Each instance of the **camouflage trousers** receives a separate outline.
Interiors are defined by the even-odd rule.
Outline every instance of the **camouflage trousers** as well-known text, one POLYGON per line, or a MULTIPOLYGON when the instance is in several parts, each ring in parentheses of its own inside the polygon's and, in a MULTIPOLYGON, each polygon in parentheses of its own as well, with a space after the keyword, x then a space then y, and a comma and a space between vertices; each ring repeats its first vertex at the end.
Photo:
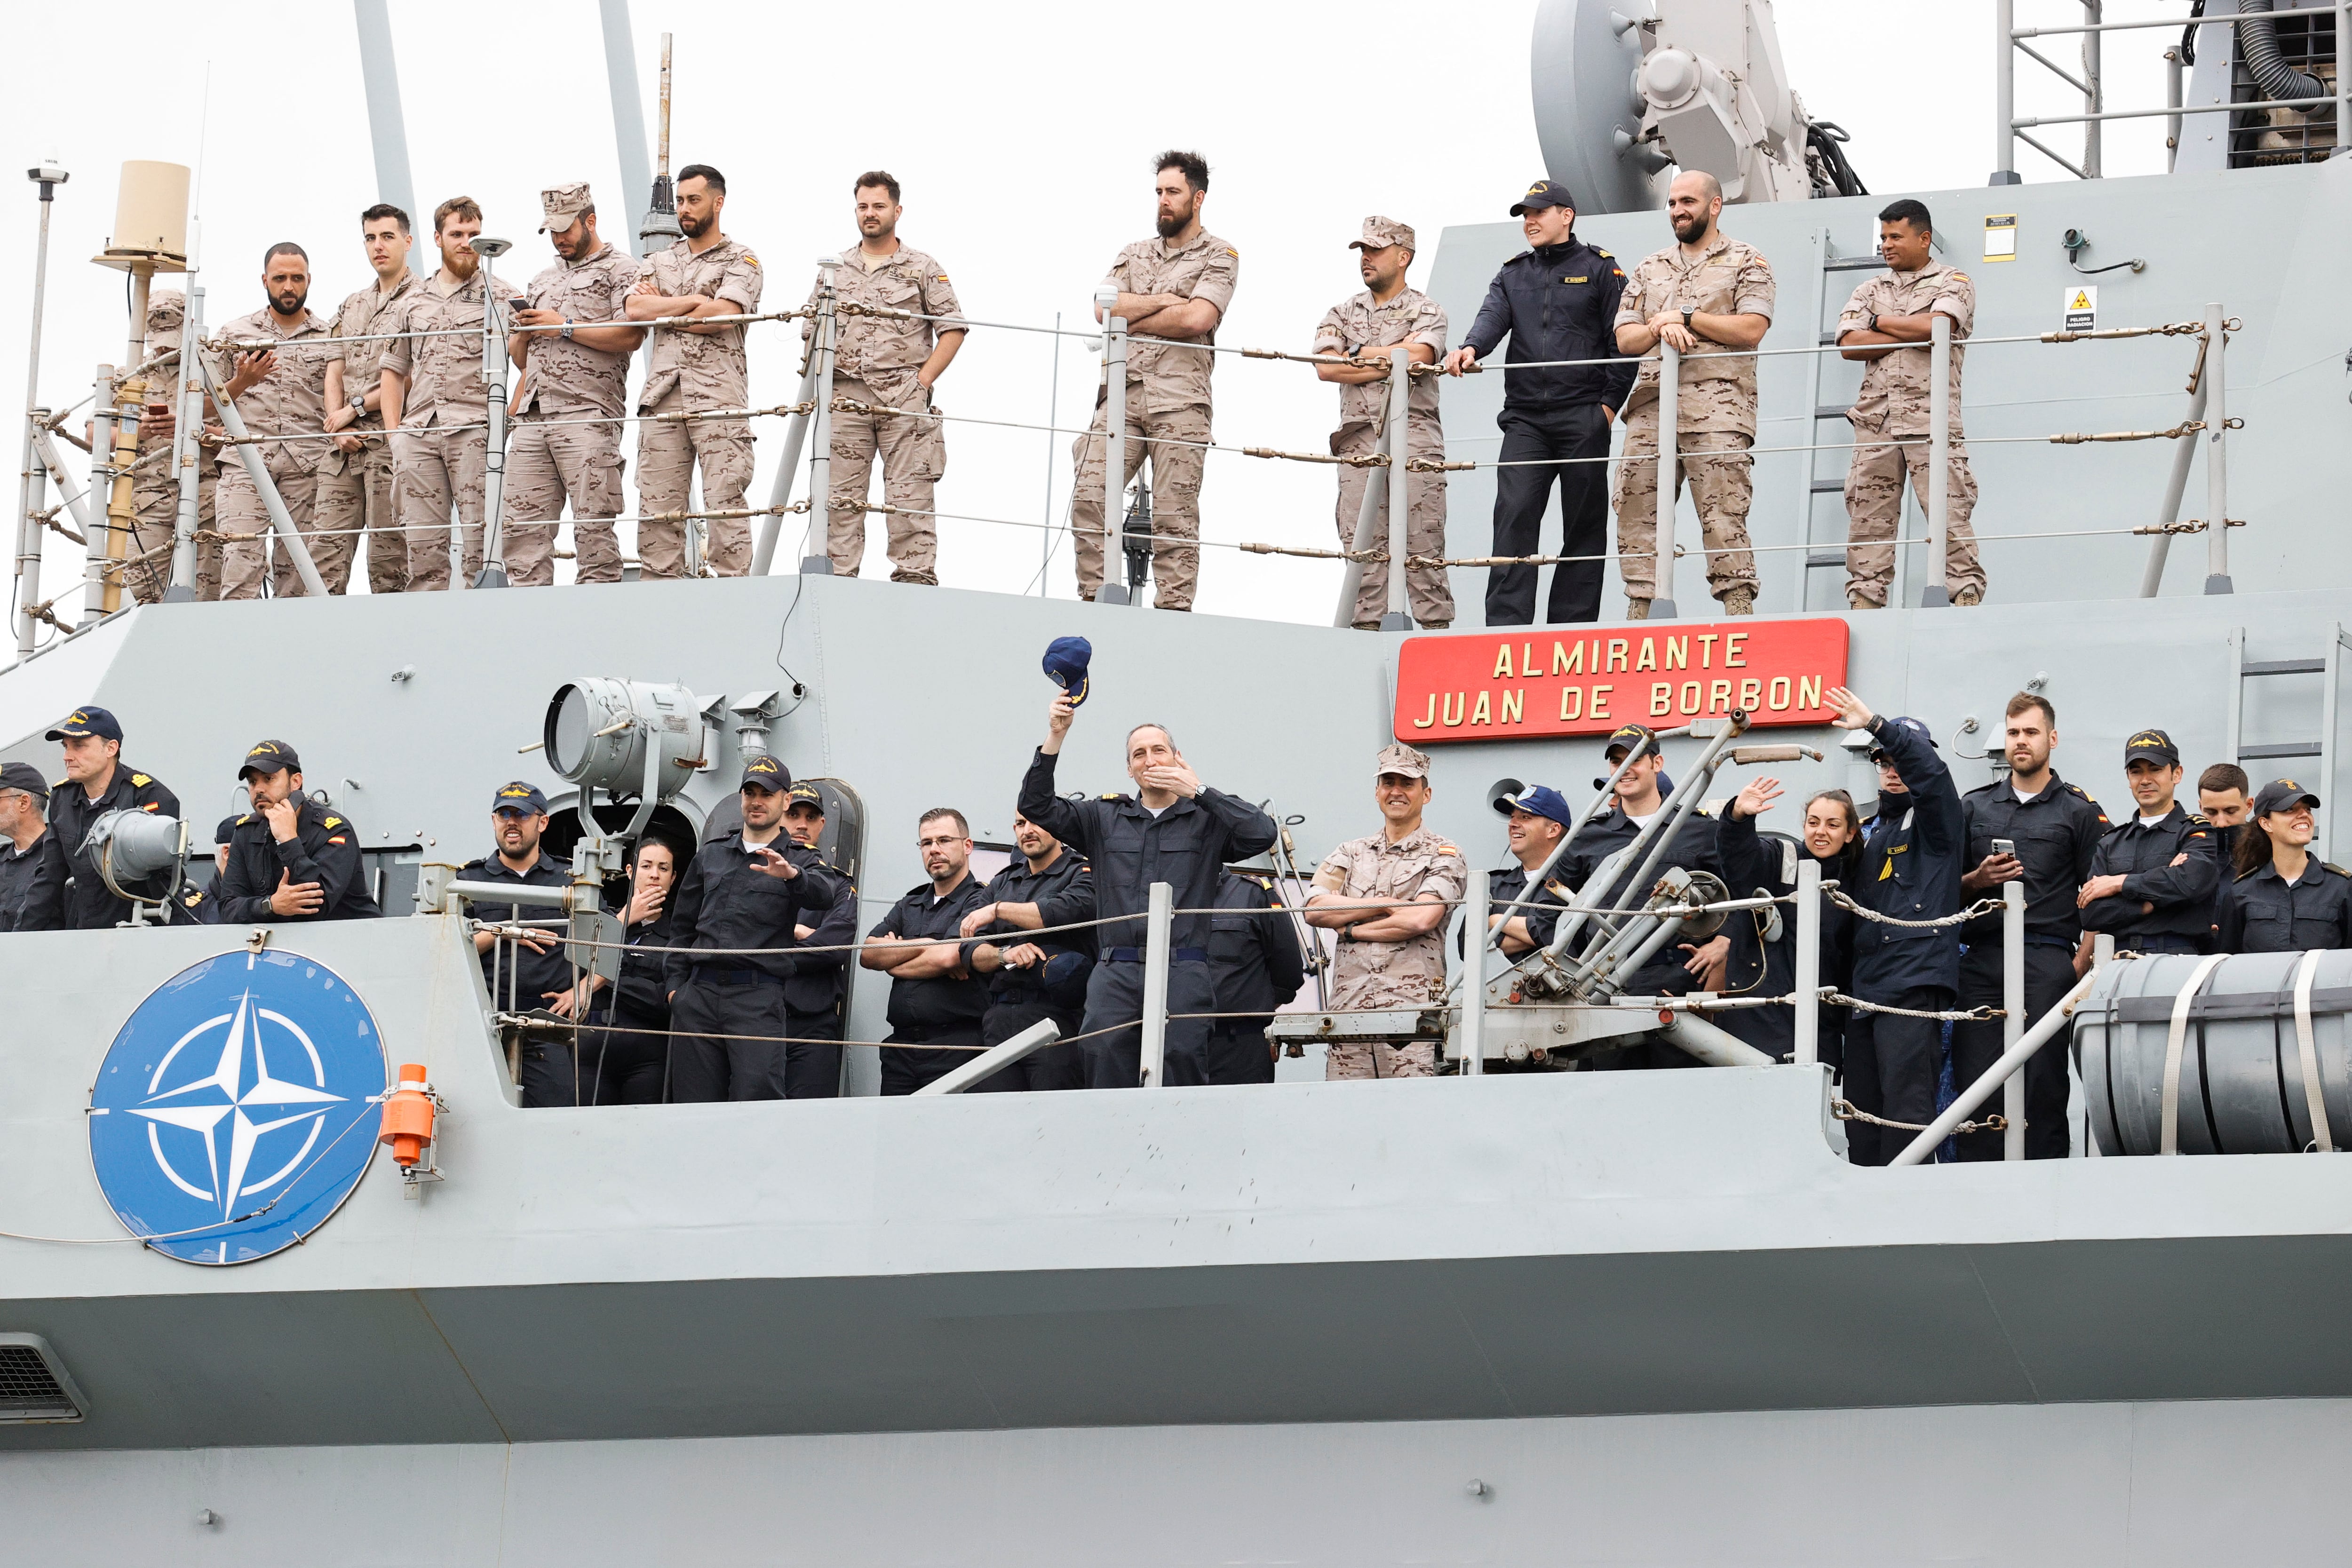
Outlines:
MULTIPOLYGON (((179 500, 177 484, 159 477, 140 481, 133 489, 134 510, 123 581, 139 604, 159 603, 169 584, 179 500)), ((196 543, 195 591, 198 601, 216 601, 221 595, 222 547, 217 538, 199 538, 196 543)), ((214 454, 208 451, 202 455, 197 526, 200 535, 215 531, 217 479, 210 468, 214 454)))
MULTIPOLYGON (((747 419, 646 421, 639 424, 638 494, 640 514, 689 510, 690 486, 698 460, 700 466, 702 510, 740 509, 753 474, 753 438, 747 419)), ((642 574, 648 578, 673 578, 686 574, 685 522, 639 522, 637 539, 642 574)), ((713 575, 738 576, 745 574, 751 556, 748 521, 741 519, 706 519, 704 561, 713 575)), ((676 414, 689 410, 682 392, 674 387, 644 414, 676 414)))
POLYGON ((416 429, 403 428, 395 435, 394 481, 400 527, 407 541, 409 574, 408 591, 445 591, 451 587, 451 514, 454 507, 461 528, 462 559, 458 565, 463 582, 469 584, 481 569, 488 441, 486 429, 448 430, 429 426, 416 429))
MULTIPOLYGON (((1924 517, 1927 505, 1930 458, 1924 437, 1904 446, 1879 439, 1880 433, 1857 429, 1855 447, 1843 489, 1850 524, 1847 559, 1849 598, 1876 608, 1886 605, 1894 574, 1904 475, 1906 468, 1924 517)), ((1980 595, 1986 584, 1970 520, 1978 492, 1962 443, 1954 441, 1948 471, 1947 590, 1954 598, 1971 587, 1980 595)))
MULTIPOLYGON (((938 419, 864 415, 835 410, 832 415, 830 456, 833 506, 828 520, 827 550, 835 575, 858 576, 865 551, 866 503, 873 461, 880 456, 887 504, 929 514, 934 508, 935 483, 943 476, 946 449, 942 426, 938 419)), ((894 581, 936 584, 936 528, 933 517, 887 515, 887 553, 894 581)), ((867 370, 861 379, 841 379, 834 384, 836 397, 893 408, 929 412, 931 398, 919 382, 915 366, 867 370)))
MULTIPOLYGON (((1199 549, 1189 542, 1199 538, 1199 499, 1203 469, 1204 448, 1175 442, 1206 443, 1211 437, 1211 409, 1199 404, 1155 413, 1140 410, 1140 386, 1132 390, 1124 429, 1122 486, 1135 477, 1149 451, 1152 467, 1153 571, 1157 608, 1191 610, 1197 583, 1199 549)), ((1108 401, 1097 405, 1089 433, 1073 444, 1076 477, 1071 515, 1078 587, 1081 598, 1092 601, 1104 577, 1105 537, 1104 516, 1108 401)))
MULTIPOLYGON (((290 552, 276 539, 264 500, 243 462, 232 449, 224 460, 216 492, 216 510, 222 534, 223 601, 260 598, 266 578, 275 597, 301 596, 305 591, 290 552)), ((330 542, 320 537, 315 505, 319 474, 282 457, 266 467, 289 517, 324 576, 321 554, 330 542)))
MULTIPOLYGON (((1675 492, 1677 499, 1687 478, 1701 522, 1709 592, 1719 600, 1734 586, 1755 587, 1758 579, 1746 523, 1752 498, 1750 435, 1738 432, 1682 430, 1678 437, 1675 492)), ((1620 570, 1628 599, 1655 597, 1658 426, 1656 405, 1627 419, 1623 459, 1619 465, 1615 487, 1620 570)))
POLYGON ((1335 1043, 1327 1047, 1326 1081, 1401 1078, 1428 1078, 1435 1076, 1437 1044, 1423 1041, 1394 1045, 1384 1043, 1335 1043))
POLYGON ((334 560, 317 563, 330 594, 343 594, 348 587, 354 558, 364 538, 369 589, 376 595, 405 591, 409 574, 408 537, 400 530, 394 488, 394 458, 391 445, 380 432, 366 437, 359 451, 342 455, 342 463, 331 472, 322 465, 318 482, 316 510, 320 533, 340 542, 332 552, 334 560))
POLYGON ((568 496, 574 517, 575 580, 583 584, 622 581, 622 559, 613 519, 623 510, 623 467, 619 423, 569 424, 549 421, 582 417, 572 412, 523 415, 514 424, 507 458, 501 555, 511 584, 518 586, 552 585, 554 537, 568 496))
MULTIPOLYGON (((1406 531, 1408 553, 1442 557, 1445 551, 1446 481, 1443 473, 1409 473, 1406 531)), ((1341 549, 1352 549, 1368 484, 1378 488, 1372 549, 1386 551, 1389 542, 1387 469, 1340 467, 1336 521, 1341 549)), ((1456 611, 1444 567, 1409 569, 1405 579, 1412 618, 1422 626, 1449 626, 1456 611)), ((1377 626, 1387 609, 1389 562, 1364 563, 1352 619, 1358 626, 1377 626)), ((1335 457, 1375 452, 1381 432, 1371 425, 1349 425, 1330 437, 1329 448, 1335 457)), ((1445 452, 1442 428, 1433 421, 1408 420, 1408 456, 1443 459, 1445 452)))

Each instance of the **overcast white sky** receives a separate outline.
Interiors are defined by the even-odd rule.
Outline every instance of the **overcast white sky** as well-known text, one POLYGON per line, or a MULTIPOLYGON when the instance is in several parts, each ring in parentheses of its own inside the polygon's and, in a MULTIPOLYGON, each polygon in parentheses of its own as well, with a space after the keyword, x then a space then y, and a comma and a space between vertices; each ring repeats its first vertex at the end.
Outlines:
MULTIPOLYGON (((995 8, 903 0, 880 19, 809 6, 725 7, 637 0, 634 31, 644 102, 654 112, 661 31, 676 33, 675 161, 717 163, 731 184, 725 226, 761 255, 772 307, 800 302, 818 253, 851 243, 849 179, 869 166, 890 168, 907 189, 902 238, 940 257, 975 318, 1044 324, 1084 320, 1092 287, 1119 247, 1150 233, 1150 155, 1171 143, 1201 149, 1213 168, 1207 222, 1242 252, 1241 285, 1220 341, 1304 349, 1323 310, 1359 286, 1346 242, 1370 211, 1404 218, 1423 234, 1422 283, 1445 226, 1502 220, 1509 198, 1539 173, 1527 69, 1533 0, 1272 5, 1200 0, 1181 45, 1170 42, 1172 11, 1045 2, 995 8), (1417 89, 1406 134, 1388 123, 1381 59, 1417 89)), ((123 278, 89 263, 111 230, 119 163, 143 157, 201 166, 202 262, 212 322, 257 309, 263 249, 290 237, 313 255, 314 307, 327 311, 368 278, 355 218, 377 196, 352 13, 341 0, 302 5, 123 1, 15 13, 0 116, 15 168, 54 153, 73 174, 57 205, 40 396, 54 406, 76 401, 123 343, 123 278)), ((520 279, 547 262, 536 192, 588 178, 618 239, 622 198, 597 7, 589 0, 393 0, 392 18, 419 214, 459 191, 482 202, 488 232, 518 242, 501 274, 520 279)), ((1790 77, 1811 111, 1853 132, 1852 156, 1874 193, 1980 186, 1991 164, 1992 0, 1783 0, 1777 15, 1790 77)), ((1067 437, 952 426, 940 510, 1035 522, 1060 519, 1068 490, 1067 437)), ((1212 455, 1202 500, 1207 538, 1329 543, 1330 471, 1212 455)), ((1221 440, 1318 449, 1331 426, 1335 395, 1303 368, 1224 361, 1217 374, 1221 440)), ((1052 339, 976 331, 939 392, 945 410, 1043 422, 1053 404, 1052 339)), ((1307 620, 1328 614, 1338 567, 1210 550, 1203 560, 1202 609, 1307 620)), ((1020 591, 1039 570, 1040 530, 945 521, 940 567, 947 583, 1020 591)), ((27 184, 0 211, 0 389, 22 386, 37 205, 27 184)), ((2160 52, 2176 33, 2116 34, 2106 49, 2112 106, 2161 105, 2160 52)), ((794 392, 797 343, 769 326, 751 347, 753 402, 781 404, 794 392)), ((2160 170, 2161 120, 2110 128, 2109 174, 2160 170)), ((1082 423, 1093 370, 1085 348, 1067 340, 1060 356, 1060 423, 1082 423)), ((2037 68, 2021 67, 2020 111, 2063 112, 2080 103, 2037 68)), ((781 443, 781 421, 762 421, 757 498, 765 499, 781 443)), ((2019 0, 2020 24, 2080 19, 2063 0, 2019 0)), ((76 548, 52 539, 49 585, 79 570, 76 548)), ((1074 593, 1066 545, 1045 578, 1052 594, 1074 593)), ((2183 0, 2160 0, 2109 17, 2186 16, 2183 0)), ((2028 179, 2065 177, 2029 152, 2028 179)), ((867 569, 880 569, 878 517, 867 569)))

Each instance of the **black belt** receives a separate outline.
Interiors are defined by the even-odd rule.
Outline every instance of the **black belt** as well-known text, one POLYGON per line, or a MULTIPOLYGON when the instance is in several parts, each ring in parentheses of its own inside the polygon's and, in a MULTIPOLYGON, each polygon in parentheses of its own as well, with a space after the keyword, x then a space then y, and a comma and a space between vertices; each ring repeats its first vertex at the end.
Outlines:
POLYGON ((2185 935, 2171 933, 2146 933, 2137 935, 2116 937, 2117 951, 2171 955, 2196 955, 2200 951, 2198 939, 2185 935))
POLYGON ((690 978, 696 982, 724 986, 780 985, 785 984, 782 977, 755 967, 726 967, 698 963, 693 966, 690 978))
MULTIPOLYGON (((1102 962, 1123 963, 1141 963, 1147 962, 1144 949, 1131 947, 1112 947, 1102 954, 1102 962)), ((1171 950, 1171 957, 1173 962, 1205 963, 1210 960, 1205 950, 1178 948, 1171 950)))

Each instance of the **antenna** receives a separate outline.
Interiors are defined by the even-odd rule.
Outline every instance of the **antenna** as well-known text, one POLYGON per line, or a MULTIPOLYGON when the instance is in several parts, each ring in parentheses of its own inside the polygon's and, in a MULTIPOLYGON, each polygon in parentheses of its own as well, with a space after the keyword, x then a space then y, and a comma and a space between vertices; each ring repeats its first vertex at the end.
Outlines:
POLYGON ((638 237, 641 242, 658 240, 674 242, 683 235, 676 217, 675 190, 671 174, 672 34, 661 34, 661 59, 658 100, 657 174, 653 183, 651 205, 641 225, 638 237))

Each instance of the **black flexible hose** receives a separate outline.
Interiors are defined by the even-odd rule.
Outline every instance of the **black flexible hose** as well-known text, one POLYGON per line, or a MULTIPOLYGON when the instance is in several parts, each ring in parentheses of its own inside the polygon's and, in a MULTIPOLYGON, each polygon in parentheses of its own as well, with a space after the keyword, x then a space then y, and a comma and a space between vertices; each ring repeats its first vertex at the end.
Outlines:
POLYGON ((2319 78, 2295 69, 2285 63, 2277 40, 2274 20, 2266 14, 2273 10, 2273 0, 2241 0, 2242 19, 2237 25, 2241 55, 2263 99, 2273 101, 2329 97, 2331 89, 2319 78))
POLYGON ((1839 195, 1861 195, 1870 193, 1845 156, 1843 146, 1850 134, 1834 122, 1813 121, 1808 123, 1806 134, 1808 147, 1819 156, 1830 180, 1832 191, 1839 195))

